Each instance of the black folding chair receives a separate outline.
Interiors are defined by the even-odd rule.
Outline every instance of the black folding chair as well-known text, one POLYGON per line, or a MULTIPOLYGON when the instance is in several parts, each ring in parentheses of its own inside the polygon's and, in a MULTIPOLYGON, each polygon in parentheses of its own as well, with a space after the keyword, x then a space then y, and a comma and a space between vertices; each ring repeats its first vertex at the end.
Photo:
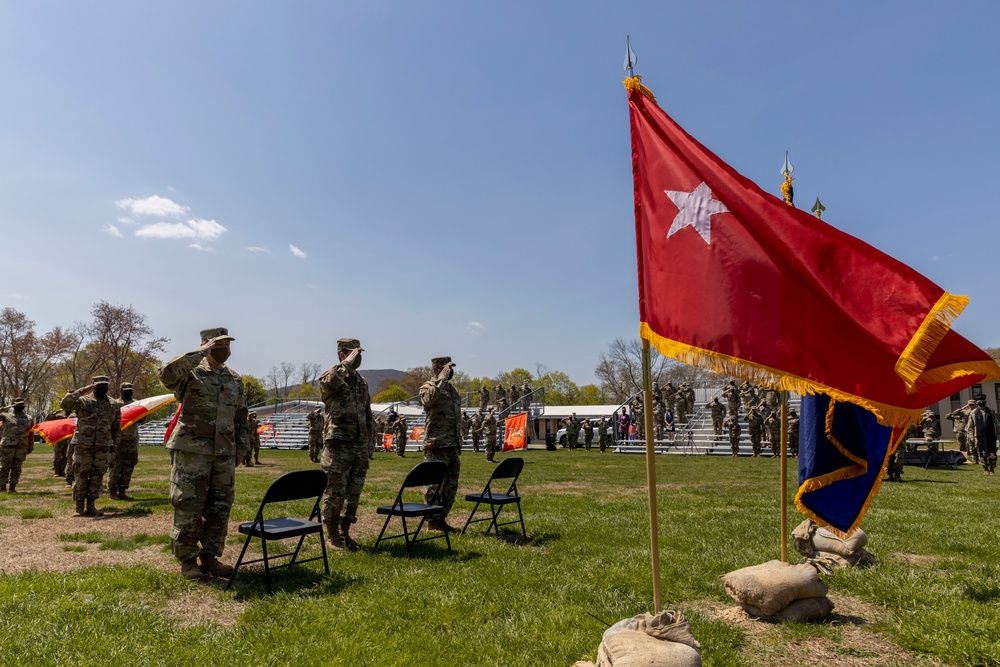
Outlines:
POLYGON ((517 480, 523 468, 524 460, 516 457, 503 459, 495 468, 483 491, 479 493, 466 495, 465 500, 476 503, 462 531, 463 535, 471 523, 486 521, 490 521, 486 534, 493 530, 499 535, 499 527, 521 523, 522 536, 526 538, 526 532, 520 503, 522 499, 517 490, 517 480), (498 524, 498 517, 504 505, 516 504, 518 513, 518 519, 498 524), (493 490, 494 481, 511 479, 506 493, 500 493, 493 490), (491 516, 478 519, 473 519, 480 506, 488 504, 491 516))
POLYGON ((421 538, 417 538, 426 519, 437 517, 444 525, 444 507, 440 505, 408 502, 403 501, 403 492, 414 487, 436 487, 432 501, 438 501, 447 472, 448 465, 439 461, 426 461, 418 464, 409 472, 404 480, 393 504, 388 506, 381 506, 376 509, 378 514, 388 515, 372 550, 372 555, 376 552, 381 542, 402 537, 405 541, 408 558, 411 554, 411 545, 417 542, 445 538, 449 553, 451 549, 447 529, 439 535, 432 535, 421 538), (387 526, 394 515, 400 517, 404 531, 400 534, 384 537, 387 526), (407 518, 413 519, 420 518, 415 531, 409 532, 407 518))
POLYGON ((270 571, 316 560, 323 560, 326 574, 330 574, 320 514, 320 501, 327 484, 327 474, 320 470, 310 469, 285 473, 276 479, 266 491, 254 521, 240 524, 238 531, 248 536, 225 589, 232 585, 241 566, 262 562, 264 566, 267 593, 272 594, 270 571), (308 519, 288 517, 265 519, 264 512, 267 505, 299 500, 316 498, 308 519), (296 560, 306 535, 319 533, 322 555, 302 560, 296 560), (268 555, 268 541, 289 539, 299 537, 295 551, 276 555, 268 555), (244 562, 243 558, 253 537, 261 539, 263 558, 244 562), (275 566, 270 565, 270 560, 291 557, 290 562, 275 566))

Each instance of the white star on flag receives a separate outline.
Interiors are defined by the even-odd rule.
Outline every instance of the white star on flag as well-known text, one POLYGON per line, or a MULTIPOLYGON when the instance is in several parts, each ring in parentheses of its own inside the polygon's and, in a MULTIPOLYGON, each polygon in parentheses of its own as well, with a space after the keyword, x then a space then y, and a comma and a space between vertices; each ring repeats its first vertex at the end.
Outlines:
POLYGON ((679 209, 667 234, 667 239, 685 227, 692 226, 699 233, 706 243, 710 245, 711 227, 711 216, 720 213, 730 212, 728 208, 721 202, 713 198, 707 183, 703 182, 691 192, 665 190, 664 192, 679 209))

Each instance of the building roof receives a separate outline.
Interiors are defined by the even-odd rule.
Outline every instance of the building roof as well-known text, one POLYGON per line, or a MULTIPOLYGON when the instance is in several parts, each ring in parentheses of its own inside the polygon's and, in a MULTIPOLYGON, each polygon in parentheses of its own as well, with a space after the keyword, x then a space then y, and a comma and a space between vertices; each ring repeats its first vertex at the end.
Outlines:
POLYGON ((546 405, 542 411, 539 419, 560 419, 569 417, 574 413, 581 418, 591 418, 610 417, 620 407, 617 405, 577 405, 555 406, 546 405))

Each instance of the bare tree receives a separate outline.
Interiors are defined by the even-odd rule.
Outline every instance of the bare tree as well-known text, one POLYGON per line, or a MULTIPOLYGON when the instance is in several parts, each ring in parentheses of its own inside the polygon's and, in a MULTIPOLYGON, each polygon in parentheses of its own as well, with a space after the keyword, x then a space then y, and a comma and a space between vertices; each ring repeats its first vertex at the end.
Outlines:
POLYGON ((86 328, 90 338, 91 352, 98 358, 102 369, 111 379, 112 387, 117 388, 124 380, 138 385, 135 390, 142 392, 146 384, 155 384, 150 377, 159 365, 157 355, 164 350, 167 338, 155 336, 145 317, 131 306, 113 305, 105 301, 100 301, 92 309, 93 322, 86 328))
POLYGON ((285 395, 281 393, 282 388, 282 378, 281 371, 276 367, 272 366, 264 378, 264 384, 271 395, 276 397, 285 395))
MULTIPOLYGON (((607 400, 620 403, 642 390, 642 342, 638 339, 630 339, 616 338, 609 346, 607 352, 601 354, 595 372, 607 400)), ((650 365, 651 380, 663 384, 670 380, 676 384, 683 382, 695 383, 701 382, 716 374, 664 357, 655 350, 651 350, 650 365)))
POLYGON ((280 371, 282 379, 283 395, 287 397, 291 381, 296 371, 296 368, 295 364, 288 362, 281 362, 280 367, 280 371))
POLYGON ((48 399, 35 395, 43 390, 47 393, 57 372, 59 363, 71 352, 74 342, 72 336, 58 326, 40 337, 35 333, 35 323, 24 314, 12 308, 5 308, 0 314, 0 397, 11 398, 16 394, 34 401, 48 399))
POLYGON ((311 385, 316 382, 322 371, 322 367, 319 363, 311 362, 302 362, 299 367, 301 385, 311 385))

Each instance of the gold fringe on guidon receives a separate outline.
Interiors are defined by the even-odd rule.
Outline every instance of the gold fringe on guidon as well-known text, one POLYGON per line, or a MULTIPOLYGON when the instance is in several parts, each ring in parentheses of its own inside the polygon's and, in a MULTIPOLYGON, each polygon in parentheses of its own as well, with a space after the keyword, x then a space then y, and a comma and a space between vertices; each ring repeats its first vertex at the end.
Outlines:
POLYGON ((647 340, 663 355, 685 363, 782 391, 790 391, 802 395, 816 393, 822 393, 837 401, 855 404, 873 413, 881 425, 907 427, 921 415, 922 409, 909 410, 872 401, 807 379, 792 375, 755 363, 689 345, 665 338, 653 332, 647 323, 641 322, 640 327, 640 337, 647 340))
MULTIPOLYGON (((879 473, 857 517, 847 531, 842 531, 830 525, 802 503, 801 498, 804 494, 817 490, 838 481, 858 476, 867 473, 869 463, 851 465, 814 478, 809 478, 801 484, 794 499, 795 505, 801 513, 840 537, 847 538, 860 524, 870 506, 871 502, 880 490, 888 462, 905 439, 907 429, 903 427, 894 441, 890 442, 883 460, 880 465, 879 473)), ((827 436, 839 450, 853 460, 859 460, 855 457, 847 454, 840 443, 833 437, 831 433, 833 413, 836 402, 832 400, 827 413, 825 431, 827 436)))
POLYGON ((656 102, 655 97, 651 90, 641 83, 641 75, 637 75, 632 77, 624 77, 623 84, 626 90, 630 91, 634 90, 639 92, 655 103, 656 102))
POLYGON ((908 393, 916 392, 927 362, 950 329, 953 321, 964 309, 969 302, 968 297, 955 295, 945 292, 933 306, 896 362, 895 371, 906 383, 908 393))

